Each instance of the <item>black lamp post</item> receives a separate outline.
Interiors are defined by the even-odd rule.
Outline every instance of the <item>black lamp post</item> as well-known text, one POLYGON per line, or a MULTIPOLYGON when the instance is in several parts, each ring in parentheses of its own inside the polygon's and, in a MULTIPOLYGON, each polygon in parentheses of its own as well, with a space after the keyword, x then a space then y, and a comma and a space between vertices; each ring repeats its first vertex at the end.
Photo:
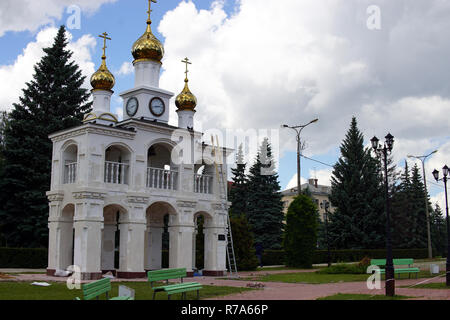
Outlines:
POLYGON ((438 181, 442 181, 444 182, 445 192, 446 210, 447 230, 447 235, 448 239, 447 244, 447 248, 446 273, 446 286, 450 286, 450 230, 449 213, 448 206, 447 187, 447 183, 448 179, 449 169, 447 165, 445 165, 443 169, 443 178, 439 180, 439 171, 435 170, 433 171, 433 175, 437 182, 438 181))
POLYGON ((332 266, 331 265, 331 256, 329 243, 328 224, 328 210, 330 206, 330 205, 329 201, 325 200, 322 200, 324 201, 320 203, 320 207, 323 209, 325 209, 325 216, 324 216, 326 232, 326 236, 328 261, 328 267, 332 266))
POLYGON ((379 139, 375 136, 371 141, 373 150, 375 151, 378 156, 383 156, 384 164, 385 181, 386 217, 386 245, 387 249, 386 266, 386 285, 385 283, 386 296, 395 296, 395 282, 393 261, 392 250, 391 235, 390 218, 390 203, 389 194, 388 177, 387 158, 388 154, 392 152, 393 147, 394 143, 394 137, 389 133, 385 138, 386 140, 383 147, 379 143, 379 139))

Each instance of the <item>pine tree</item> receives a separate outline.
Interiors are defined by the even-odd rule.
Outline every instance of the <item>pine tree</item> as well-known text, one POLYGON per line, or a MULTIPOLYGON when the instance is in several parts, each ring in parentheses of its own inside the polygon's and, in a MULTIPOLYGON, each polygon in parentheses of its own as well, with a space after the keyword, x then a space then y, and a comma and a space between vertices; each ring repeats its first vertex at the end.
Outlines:
POLYGON ((430 219, 431 235, 433 251, 435 256, 445 256, 447 253, 447 237, 446 220, 439 205, 436 204, 435 208, 430 211, 430 219))
POLYGON ((3 173, 0 179, 0 218, 3 222, 9 245, 29 247, 46 246, 48 234, 47 226, 48 212, 48 201, 46 197, 46 191, 50 190, 52 144, 47 135, 52 133, 75 126, 80 125, 84 114, 90 110, 91 104, 88 100, 90 96, 89 91, 81 87, 85 79, 82 75, 78 66, 71 59, 73 53, 66 49, 68 43, 65 33, 65 27, 61 26, 52 46, 44 49, 45 55, 35 67, 33 79, 27 84, 19 103, 14 104, 5 133, 5 165, 3 173))
POLYGON ((4 135, 5 137, 5 131, 7 126, 8 120, 8 113, 5 111, 1 111, 0 114, 0 177, 1 175, 4 164, 4 154, 5 140, 4 135))
POLYGON ((252 231, 255 237, 255 243, 261 243, 264 249, 281 249, 282 245, 283 223, 284 218, 282 196, 280 190, 281 188, 278 179, 278 175, 274 169, 274 161, 270 144, 267 138, 262 144, 256 158, 256 162, 250 169, 248 188, 248 201, 246 213, 252 231))
POLYGON ((364 147, 364 138, 357 126, 356 118, 353 118, 348 132, 341 146, 341 156, 334 168, 332 179, 332 188, 330 198, 332 205, 336 208, 334 213, 330 215, 329 232, 331 245, 338 249, 361 249, 384 248, 386 236, 385 225, 384 190, 379 173, 379 162, 371 156, 370 149, 364 147))
POLYGON ((246 176, 246 163, 244 163, 243 148, 242 150, 242 143, 239 147, 236 159, 236 168, 231 169, 233 176, 232 178, 233 182, 230 192, 229 200, 232 204, 230 210, 230 214, 233 215, 239 216, 246 213, 247 208, 248 194, 248 180, 246 176))
POLYGON ((410 233, 409 231, 411 237, 408 239, 408 243, 407 248, 427 248, 427 236, 426 211, 424 205, 427 195, 426 195, 422 177, 420 173, 419 167, 415 164, 411 171, 411 175, 410 196, 411 196, 410 203, 410 213, 409 211, 410 221, 409 225, 410 233))
POLYGON ((405 160, 405 169, 400 179, 400 183, 396 191, 392 197, 391 207, 392 211, 392 217, 391 221, 393 230, 392 235, 393 246, 397 248, 409 248, 409 241, 412 237, 410 225, 412 224, 411 219, 412 202, 411 201, 411 178, 408 164, 405 160))
POLYGON ((317 220, 318 211, 317 207, 309 196, 302 194, 295 198, 289 207, 286 218, 286 232, 284 240, 284 246, 287 266, 305 268, 312 268, 314 253, 317 243, 318 219, 317 220))

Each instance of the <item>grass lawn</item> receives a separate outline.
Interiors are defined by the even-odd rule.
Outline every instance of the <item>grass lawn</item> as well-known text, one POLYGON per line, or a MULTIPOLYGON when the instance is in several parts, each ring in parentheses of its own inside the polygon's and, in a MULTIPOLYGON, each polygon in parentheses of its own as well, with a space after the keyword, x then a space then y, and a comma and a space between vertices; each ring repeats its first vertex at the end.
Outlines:
MULTIPOLYGON (((275 274, 259 276, 242 280, 253 280, 267 282, 276 282, 295 283, 318 284, 332 283, 347 282, 352 282, 367 281, 369 274, 322 274, 314 272, 294 272, 292 273, 275 274)), ((422 271, 418 274, 418 278, 427 278, 434 277, 437 275, 432 275, 427 271, 422 271)), ((400 279, 396 275, 396 280, 408 279, 408 275, 403 274, 400 279)), ((416 275, 410 275, 414 279, 416 275)), ((381 278, 384 280, 384 277, 381 278)))
POLYGON ((421 284, 413 286, 402 286, 401 288, 421 289, 450 289, 450 287, 446 286, 445 280, 444 278, 444 282, 440 283, 435 283, 421 284))
POLYGON ((297 273, 289 273, 279 274, 265 275, 258 278, 258 281, 269 282, 302 283, 311 284, 335 283, 342 282, 347 282, 366 281, 369 275, 363 274, 321 274, 314 272, 299 272, 297 273))
POLYGON ((386 297, 388 296, 383 295, 379 295, 357 294, 342 294, 340 293, 338 294, 326 297, 319 298, 316 300, 402 300, 411 298, 413 297, 402 296, 386 297))
MULTIPOLYGON (((82 290, 68 290, 66 283, 54 282, 48 282, 52 285, 48 287, 31 286, 31 282, 0 282, 0 300, 72 300, 78 297, 82 298, 82 290)), ((114 297, 118 295, 118 289, 119 285, 124 285, 135 290, 135 300, 152 300, 153 292, 147 282, 123 282, 119 283, 113 282, 109 297, 114 297)), ((213 286, 204 286, 200 293, 200 299, 222 296, 253 290, 249 288, 244 288, 213 286)), ((156 300, 167 300, 167 294, 161 292, 156 295, 156 300)), ((187 298, 191 300, 196 300, 196 292, 187 292, 187 298)), ((171 297, 172 301, 181 299, 181 294, 176 294, 171 297)), ((105 300, 105 295, 101 295, 100 300, 105 300)))

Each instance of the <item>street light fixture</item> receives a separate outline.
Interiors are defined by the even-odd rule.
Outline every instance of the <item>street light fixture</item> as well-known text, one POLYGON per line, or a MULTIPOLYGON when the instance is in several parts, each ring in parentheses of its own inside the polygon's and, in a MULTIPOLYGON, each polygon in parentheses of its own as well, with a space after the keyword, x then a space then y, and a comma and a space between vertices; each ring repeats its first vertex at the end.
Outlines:
POLYGON ((301 134, 302 130, 311 124, 315 123, 319 121, 319 119, 315 119, 304 125, 294 126, 290 126, 285 124, 281 126, 283 127, 281 128, 287 128, 295 130, 297 135, 296 137, 297 141, 297 183, 298 195, 302 194, 301 193, 301 148, 302 150, 301 143, 301 134))
POLYGON ((444 182, 445 192, 446 213, 447 227, 447 239, 448 237, 447 246, 448 252, 447 250, 446 271, 446 286, 450 286, 450 228, 449 215, 448 204, 447 187, 447 183, 448 179, 449 169, 447 165, 446 164, 443 168, 443 178, 439 180, 439 171, 435 169, 433 172, 434 177, 437 182, 442 181, 444 182))
POLYGON ((325 214, 324 221, 325 219, 326 236, 328 261, 328 267, 332 266, 331 265, 331 257, 329 241, 328 224, 328 211, 330 206, 330 202, 326 200, 324 200, 320 203, 320 207, 325 210, 325 214))
POLYGON ((428 258, 432 260, 432 251, 431 236, 430 217, 429 210, 428 195, 426 178, 425 163, 426 159, 432 155, 438 152, 438 150, 436 150, 424 156, 417 156, 409 155, 406 157, 410 158, 414 158, 419 160, 422 162, 423 176, 425 192, 426 196, 425 197, 425 208, 427 228, 427 232, 428 252, 428 258))
POLYGON ((371 138, 372 147, 375 152, 378 156, 383 156, 384 164, 385 181, 386 219, 386 235, 387 239, 386 244, 387 248, 386 267, 386 283, 385 288, 386 292, 386 296, 395 296, 395 284, 394 271, 392 251, 391 234, 390 219, 390 202, 389 195, 387 159, 388 154, 392 152, 394 144, 394 137, 389 133, 385 138, 384 146, 380 146, 378 137, 371 138))

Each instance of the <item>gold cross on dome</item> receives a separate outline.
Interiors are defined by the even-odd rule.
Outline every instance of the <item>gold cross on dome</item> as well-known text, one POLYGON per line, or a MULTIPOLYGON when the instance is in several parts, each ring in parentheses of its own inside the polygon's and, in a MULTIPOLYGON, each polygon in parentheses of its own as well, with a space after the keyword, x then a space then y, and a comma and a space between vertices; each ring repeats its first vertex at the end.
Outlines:
POLYGON ((107 46, 106 45, 106 40, 112 40, 112 39, 108 37, 108 33, 104 32, 101 36, 100 34, 99 37, 104 39, 103 52, 103 56, 107 56, 105 54, 107 46))
POLYGON ((185 70, 186 75, 186 79, 188 79, 188 71, 189 73, 188 66, 189 64, 193 64, 192 63, 188 61, 190 60, 186 57, 185 59, 180 62, 187 64, 186 65, 186 72, 185 70))
POLYGON ((157 3, 157 1, 155 0, 148 0, 149 4, 149 10, 147 11, 148 15, 149 22, 150 20, 150 15, 152 11, 151 8, 151 3, 154 2, 152 3, 157 3))

